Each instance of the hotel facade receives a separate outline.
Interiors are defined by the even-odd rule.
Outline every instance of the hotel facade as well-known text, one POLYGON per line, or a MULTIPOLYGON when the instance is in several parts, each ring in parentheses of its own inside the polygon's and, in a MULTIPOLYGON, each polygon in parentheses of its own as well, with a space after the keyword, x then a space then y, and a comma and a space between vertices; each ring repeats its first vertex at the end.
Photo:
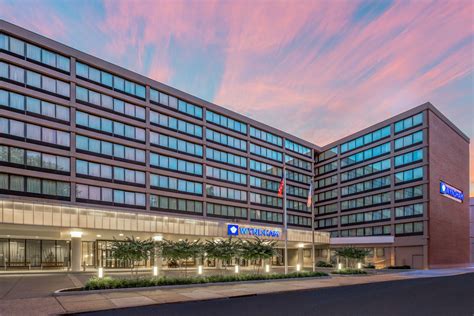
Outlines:
MULTIPOLYGON (((468 199, 464 200, 462 192, 468 192, 469 139, 432 105, 427 103, 331 144, 321 147, 226 109, 0 20, 0 268, 11 269, 69 268, 74 271, 89 267, 119 268, 124 266, 111 257, 111 240, 132 236, 136 238, 197 239, 220 239, 229 237, 231 227, 238 226, 238 238, 252 238, 256 235, 278 240, 280 248, 287 233, 289 264, 310 266, 313 260, 311 248, 314 242, 316 260, 335 260, 334 248, 350 245, 370 249, 368 261, 377 266, 404 265, 420 268, 467 265, 469 261, 469 220, 468 199), (277 193, 282 176, 286 176, 286 202, 277 193), (286 205, 288 231, 284 230, 284 210, 286 205), (313 206, 307 207, 307 196, 313 195, 313 206)), ((275 266, 284 264, 281 255, 271 260, 275 266)))

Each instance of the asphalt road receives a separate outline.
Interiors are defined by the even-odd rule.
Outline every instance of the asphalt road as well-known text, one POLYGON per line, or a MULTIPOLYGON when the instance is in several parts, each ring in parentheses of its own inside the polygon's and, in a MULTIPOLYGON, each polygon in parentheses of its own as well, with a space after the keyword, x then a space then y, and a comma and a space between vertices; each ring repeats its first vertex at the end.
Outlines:
POLYGON ((348 286, 264 295, 172 304, 165 304, 87 313, 80 315, 162 315, 171 316, 178 315, 195 316, 204 315, 247 316, 257 315, 261 316, 298 315, 411 315, 443 315, 456 316, 461 315, 474 316, 474 273, 455 276, 417 279, 348 286))

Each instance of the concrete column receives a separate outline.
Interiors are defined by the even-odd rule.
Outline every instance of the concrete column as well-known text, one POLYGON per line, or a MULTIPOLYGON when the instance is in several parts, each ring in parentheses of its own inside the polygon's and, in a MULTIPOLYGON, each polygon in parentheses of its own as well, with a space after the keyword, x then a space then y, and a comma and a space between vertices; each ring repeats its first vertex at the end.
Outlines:
POLYGON ((396 264, 396 260, 395 247, 392 246, 391 249, 390 260, 390 264, 391 266, 395 266, 396 264))
POLYGON ((71 237, 71 269, 73 272, 77 272, 81 271, 82 248, 82 238, 80 237, 71 237))
POLYGON ((302 270, 304 266, 304 265, 303 248, 298 248, 297 257, 298 259, 297 263, 300 264, 301 268, 302 270))

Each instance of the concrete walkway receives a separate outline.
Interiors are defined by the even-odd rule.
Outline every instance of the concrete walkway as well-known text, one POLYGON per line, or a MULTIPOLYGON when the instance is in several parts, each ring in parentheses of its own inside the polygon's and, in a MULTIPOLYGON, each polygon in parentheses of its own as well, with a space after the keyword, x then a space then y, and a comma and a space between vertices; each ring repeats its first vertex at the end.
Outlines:
MULTIPOLYGON (((86 274, 64 274, 0 276, 0 315, 4 316, 11 315, 49 315, 119 308, 125 307, 167 303, 214 299, 223 299, 238 296, 256 295, 270 293, 359 284, 417 278, 422 276, 411 271, 401 273, 381 274, 362 276, 334 276, 330 278, 318 279, 300 279, 288 281, 273 281, 254 283, 246 283, 219 285, 198 285, 175 288, 163 288, 159 289, 118 291, 105 293, 88 293, 65 296, 53 296, 52 291, 62 288, 80 286, 91 276, 86 274)), ((474 272, 474 269, 463 269, 462 271, 456 270, 460 273, 474 272)), ((436 276, 443 276, 442 270, 436 270, 436 276)), ((454 269, 448 269, 446 275, 452 275, 454 269)))

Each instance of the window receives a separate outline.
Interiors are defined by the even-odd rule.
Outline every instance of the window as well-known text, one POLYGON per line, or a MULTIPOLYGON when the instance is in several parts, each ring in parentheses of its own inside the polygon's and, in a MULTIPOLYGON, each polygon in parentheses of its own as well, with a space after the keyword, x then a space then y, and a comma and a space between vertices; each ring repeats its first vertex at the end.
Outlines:
POLYGON ((418 203, 416 204, 412 204, 399 207, 395 207, 395 217, 397 218, 412 217, 416 217, 423 216, 424 212, 424 204, 422 203, 418 203))
POLYGON ((208 165, 207 167, 206 165, 206 177, 209 178, 218 179, 223 181, 230 182, 238 184, 245 185, 247 184, 247 178, 246 174, 239 173, 235 172, 225 169, 214 167, 208 165))
POLYGON ((179 119, 153 111, 150 111, 150 120, 152 124, 158 125, 177 132, 186 134, 200 138, 202 138, 202 127, 198 125, 187 122, 183 120, 179 119))
POLYGON ((315 202, 321 202, 337 198, 338 194, 338 190, 337 189, 333 189, 328 191, 320 192, 314 195, 314 198, 315 202))
POLYGON ((244 140, 239 139, 222 133, 220 133, 211 129, 207 128, 206 131, 206 140, 221 144, 230 147, 246 152, 247 148, 247 142, 244 140))
POLYGON ((395 226, 395 236, 400 236, 407 235, 405 236, 416 235, 423 235, 423 222, 413 222, 409 223, 397 224, 395 226))
POLYGON ((109 73, 90 66, 85 64, 81 62, 76 62, 77 71, 76 74, 78 76, 91 81, 99 83, 111 89, 133 96, 143 100, 145 99, 145 86, 141 85, 125 79, 121 77, 113 75, 109 73))
POLYGON ((395 184, 401 184, 403 183, 415 181, 423 179, 423 167, 417 167, 419 168, 410 169, 400 172, 395 173, 395 184))
POLYGON ((301 202, 288 199, 287 202, 287 209, 294 211, 309 213, 311 213, 311 209, 308 207, 306 202, 301 202))
POLYGON ((336 146, 330 149, 323 152, 318 155, 318 157, 317 161, 320 162, 334 157, 337 156, 338 152, 338 147, 336 146))
POLYGON ((143 107, 134 105, 123 101, 118 99, 113 98, 107 95, 103 94, 78 86, 76 86, 76 101, 90 105, 99 107, 104 110, 112 112, 116 112, 132 118, 137 119, 141 121, 145 121, 145 110, 143 107))
POLYGON ((140 208, 145 208, 145 194, 143 193, 119 190, 102 187, 78 184, 76 186, 76 198, 82 202, 89 203, 93 203, 97 201, 108 204, 121 206, 122 205, 132 206, 140 208))
POLYGON ((140 163, 145 163, 145 151, 143 150, 117 144, 105 141, 95 139, 80 135, 76 135, 76 149, 86 151, 95 154, 113 157, 115 158, 128 160, 140 163))
POLYGON ((150 174, 150 183, 151 187, 160 189, 180 192, 199 195, 202 195, 203 191, 202 190, 202 183, 190 181, 182 179, 160 175, 150 174))
POLYGON ((287 149, 305 156, 312 157, 311 150, 311 149, 307 147, 294 142, 290 140, 286 139, 285 142, 285 148, 287 149))
POLYGON ((341 154, 355 149, 369 144, 380 140, 390 136, 391 130, 389 125, 370 133, 364 135, 348 142, 341 144, 341 154))
POLYGON ((303 184, 307 184, 311 183, 311 176, 303 174, 288 169, 286 170, 286 174, 287 180, 288 180, 301 183, 303 184))
POLYGON ((203 150, 202 146, 197 144, 193 143, 180 139, 170 136, 153 132, 150 132, 150 140, 151 144, 159 147, 163 147, 175 151, 194 156, 203 157, 203 150))
POLYGON ((315 189, 320 189, 337 184, 338 175, 334 175, 332 176, 315 181, 315 189))
POLYGON ((143 129, 119 122, 114 121, 104 118, 79 111, 76 111, 76 124, 82 126, 92 129, 111 134, 115 136, 136 140, 141 142, 145 142, 145 130, 143 129))
POLYGON ((405 119, 399 121, 394 124, 395 132, 395 133, 399 133, 403 131, 420 125, 423 124, 423 112, 422 112, 415 115, 405 119))
POLYGON ((69 98, 70 94, 69 88, 69 84, 37 73, 32 71, 27 71, 20 67, 15 66, 0 62, 0 77, 10 80, 22 85, 26 85, 63 97, 69 98))
POLYGON ((276 181, 274 181, 258 177, 252 176, 250 176, 250 186, 252 187, 259 188, 265 190, 277 192, 279 188, 280 182, 276 181))
POLYGON ((4 118, 0 118, 0 132, 7 135, 29 139, 43 142, 55 145, 66 147, 70 147, 69 137, 69 133, 55 130, 31 124, 26 124, 22 122, 14 120, 4 118), (25 124, 26 126, 26 138, 25 135, 25 124))
POLYGON ((172 157, 160 154, 150 153, 150 165, 154 167, 171 170, 177 171, 182 173, 186 173, 196 175, 202 175, 202 164, 192 162, 185 160, 172 157))
POLYGON ((247 164, 247 159, 244 157, 221 151, 208 147, 206 149, 206 159, 219 162, 228 164, 243 168, 246 168, 247 164))
POLYGON ((265 211, 261 210, 251 209, 250 212, 250 220, 252 221, 261 222, 278 223, 282 224, 283 222, 283 214, 275 212, 265 211))
POLYGON ((414 163, 419 162, 423 160, 423 149, 420 149, 413 151, 403 154, 394 157, 395 166, 396 168, 401 166, 408 165, 414 163))
POLYGON ((286 164, 305 170, 311 171, 312 169, 312 163, 298 158, 293 157, 287 154, 285 154, 285 160, 286 164))
POLYGON ((329 218, 317 220, 315 222, 315 228, 326 228, 337 227, 338 223, 338 217, 331 217, 333 218, 329 218))
POLYGON ((195 117, 202 120, 203 114, 202 107, 186 102, 182 100, 158 91, 152 88, 150 90, 150 99, 152 103, 162 105, 185 114, 191 116, 195 117))
POLYGON ((382 193, 363 197, 344 201, 341 202, 341 211, 345 211, 362 208, 366 207, 379 205, 386 204, 391 202, 391 196, 390 192, 385 192, 387 193, 382 193))
POLYGON ((247 217, 247 209, 245 208, 238 207, 220 204, 212 203, 207 203, 207 208, 206 212, 208 216, 220 217, 229 218, 239 218, 246 219, 247 217))
POLYGON ((359 213, 341 216, 341 226, 359 225, 361 224, 374 222, 387 221, 391 220, 391 211, 388 207, 387 209, 385 209, 368 212, 359 213))
POLYGON ((280 152, 261 146, 251 143, 250 146, 250 153, 269 159, 281 162, 283 158, 283 154, 280 152))
POLYGON ((281 147, 282 145, 282 138, 273 134, 254 127, 250 125, 250 136, 254 138, 259 139, 265 142, 281 147))
POLYGON ((322 205, 324 206, 319 206, 315 208, 315 213, 319 215, 335 213, 338 209, 338 203, 331 203, 333 204, 322 205))
POLYGON ((307 227, 311 227, 312 226, 311 222, 311 218, 288 214, 287 217, 288 222, 287 220, 288 225, 295 226, 307 227))
POLYGON ((278 208, 282 208, 283 207, 283 203, 282 198, 277 197, 273 196, 256 193, 250 192, 250 202, 253 204, 257 204, 272 207, 278 208))
POLYGON ((202 214, 203 210, 202 202, 198 201, 176 198, 169 197, 156 195, 150 195, 150 207, 153 209, 162 211, 175 212, 187 213, 198 214, 202 214))
POLYGON ((206 193, 207 197, 226 199, 240 201, 247 201, 247 193, 246 191, 238 190, 230 188, 213 185, 207 184, 206 187, 206 193))
POLYGON ((230 118, 216 113, 212 111, 208 110, 206 112, 206 121, 215 124, 242 134, 247 134, 247 126, 246 124, 230 118))
POLYGON ((282 177, 283 173, 283 169, 266 163, 257 161, 252 159, 250 159, 250 170, 264 174, 273 175, 273 176, 282 177))
POLYGON ((39 195, 45 198, 65 199, 69 200, 70 194, 70 184, 66 182, 56 181, 37 178, 1 173, 0 176, 0 189, 10 194, 20 194, 29 193, 39 195))
POLYGON ((350 195, 359 194, 363 192, 371 191, 385 188, 390 187, 391 183, 391 176, 385 176, 383 177, 375 178, 371 180, 366 181, 357 183, 347 186, 341 187, 341 196, 346 196, 350 195))
POLYGON ((341 168, 342 168, 355 164, 368 160, 384 155, 390 153, 391 147, 389 142, 383 144, 357 153, 341 159, 341 168))
POLYGON ((341 182, 345 182, 357 179, 371 175, 390 170, 391 166, 391 159, 387 159, 373 163, 360 167, 341 173, 341 182))
POLYGON ((317 175, 321 175, 337 170, 338 166, 338 162, 336 161, 334 161, 327 164, 320 166, 315 170, 317 175))
POLYGON ((3 49, 9 51, 14 54, 32 61, 43 64, 50 67, 66 72, 70 72, 70 64, 69 58, 63 56, 48 50, 39 47, 29 43, 26 43, 13 37, 4 34, 0 34, 0 49, 3 49))
POLYGON ((402 189, 398 190, 395 191, 395 201, 399 201, 415 199, 422 198, 423 196, 423 185, 417 185, 419 186, 415 186, 402 189))
POLYGON ((395 139, 394 143, 395 147, 395 150, 399 150, 406 147, 411 146, 422 143, 423 141, 423 131, 419 131, 414 133, 413 133, 401 138, 395 139))

